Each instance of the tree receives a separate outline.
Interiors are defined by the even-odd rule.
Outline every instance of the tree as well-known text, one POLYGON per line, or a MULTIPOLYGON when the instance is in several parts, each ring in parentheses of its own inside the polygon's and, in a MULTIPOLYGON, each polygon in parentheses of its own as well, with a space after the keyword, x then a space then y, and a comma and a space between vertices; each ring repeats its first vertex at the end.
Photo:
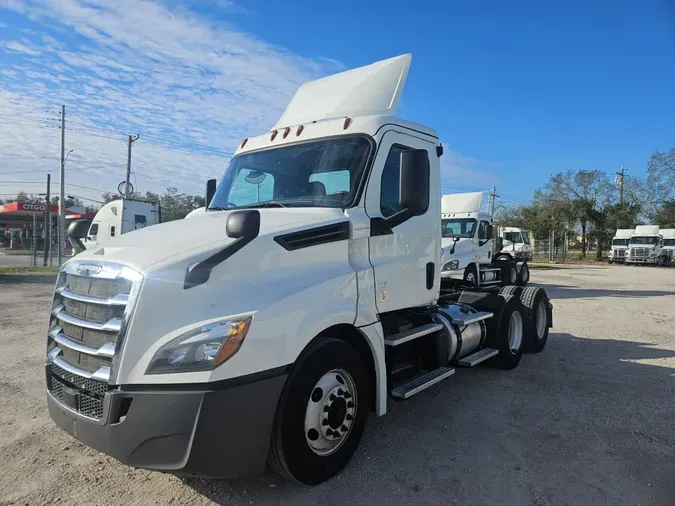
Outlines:
POLYGON ((652 221, 657 224, 662 228, 675 228, 675 199, 670 200, 662 202, 656 211, 654 217, 652 221))
POLYGON ((600 225, 599 217, 603 207, 609 203, 611 184, 606 173, 599 170, 570 170, 553 175, 542 189, 535 193, 535 199, 544 204, 549 202, 555 205, 550 206, 570 224, 578 223, 581 230, 582 257, 585 257, 587 249, 587 233, 591 224, 600 225))
POLYGON ((651 155, 647 168, 648 170, 649 179, 652 183, 655 193, 651 196, 656 200, 662 201, 673 197, 675 185, 675 146, 667 151, 661 152, 656 152, 651 155))

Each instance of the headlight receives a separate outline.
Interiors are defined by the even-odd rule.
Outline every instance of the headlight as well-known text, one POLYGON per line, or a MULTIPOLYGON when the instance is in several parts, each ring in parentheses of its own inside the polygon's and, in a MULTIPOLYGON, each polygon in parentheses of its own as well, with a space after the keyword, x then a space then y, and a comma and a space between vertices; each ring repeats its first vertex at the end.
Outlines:
POLYGON ((174 339, 160 348, 156 353, 147 369, 147 374, 203 371, 213 369, 226 361, 238 352, 246 336, 252 320, 251 315, 243 318, 235 318, 213 323, 188 332, 174 339))

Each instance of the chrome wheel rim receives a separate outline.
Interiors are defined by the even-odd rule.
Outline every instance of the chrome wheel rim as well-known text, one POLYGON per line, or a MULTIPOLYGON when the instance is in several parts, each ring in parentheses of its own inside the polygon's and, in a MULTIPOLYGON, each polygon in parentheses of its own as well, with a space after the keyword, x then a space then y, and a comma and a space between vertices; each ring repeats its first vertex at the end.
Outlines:
POLYGON ((475 276, 473 272, 471 272, 467 273, 466 281, 472 284, 475 284, 475 276))
POLYGON ((517 271, 515 267, 514 267, 510 269, 510 284, 516 284, 517 280, 517 271))
POLYGON ((336 452, 346 441, 352 429, 356 414, 357 402, 357 393, 354 380, 347 372, 341 369, 335 369, 323 375, 312 389, 307 403, 304 427, 306 441, 312 451, 318 455, 325 456, 336 452))
POLYGON ((542 339, 544 336, 547 324, 547 314, 545 304, 543 300, 538 304, 535 316, 535 320, 537 335, 539 339, 542 339))
POLYGON ((508 333, 508 340, 511 353, 516 354, 521 348, 523 332, 523 322, 522 317, 519 311, 514 311, 511 315, 509 322, 508 333))

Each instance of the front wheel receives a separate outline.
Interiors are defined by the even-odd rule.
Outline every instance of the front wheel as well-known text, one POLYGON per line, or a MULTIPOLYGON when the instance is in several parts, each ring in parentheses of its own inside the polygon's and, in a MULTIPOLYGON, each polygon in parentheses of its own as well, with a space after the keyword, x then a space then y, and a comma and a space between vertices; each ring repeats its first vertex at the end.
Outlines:
POLYGON ((466 267, 464 274, 464 281, 474 287, 478 286, 477 272, 475 264, 471 264, 466 267))
POLYGON ((366 366, 356 349, 344 341, 333 338, 321 338, 297 362, 284 390, 278 407, 272 437, 269 460, 271 467, 278 473, 290 479, 309 485, 322 483, 341 471, 347 464, 355 452, 362 436, 369 410, 371 393, 366 366))

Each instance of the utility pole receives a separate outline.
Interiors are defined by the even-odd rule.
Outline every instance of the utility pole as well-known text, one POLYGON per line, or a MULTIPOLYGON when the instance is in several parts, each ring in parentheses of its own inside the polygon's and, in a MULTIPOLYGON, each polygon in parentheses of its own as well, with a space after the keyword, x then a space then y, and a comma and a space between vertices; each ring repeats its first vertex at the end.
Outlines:
POLYGON ((58 239, 58 265, 62 265, 63 248, 65 225, 65 106, 62 104, 61 113, 61 134, 60 157, 60 179, 59 214, 59 223, 57 235, 58 239))
POLYGON ((44 240, 44 249, 43 266, 47 267, 48 252, 48 248, 51 249, 51 216, 49 206, 50 208, 50 174, 47 174, 46 202, 46 207, 44 215, 44 228, 43 232, 44 240))
POLYGON ((491 213, 492 218, 494 218, 495 207, 496 203, 496 198, 497 198, 501 197, 496 193, 496 186, 493 186, 493 192, 490 194, 492 198, 491 213))
POLYGON ((127 198, 129 197, 130 173, 131 173, 131 151, 132 145, 139 137, 139 135, 134 136, 130 135, 128 137, 128 154, 126 176, 125 189, 125 193, 124 197, 127 198))
POLYGON ((624 178, 625 176, 623 167, 621 167, 620 172, 615 173, 619 176, 620 199, 620 206, 623 207, 624 197, 624 178))

